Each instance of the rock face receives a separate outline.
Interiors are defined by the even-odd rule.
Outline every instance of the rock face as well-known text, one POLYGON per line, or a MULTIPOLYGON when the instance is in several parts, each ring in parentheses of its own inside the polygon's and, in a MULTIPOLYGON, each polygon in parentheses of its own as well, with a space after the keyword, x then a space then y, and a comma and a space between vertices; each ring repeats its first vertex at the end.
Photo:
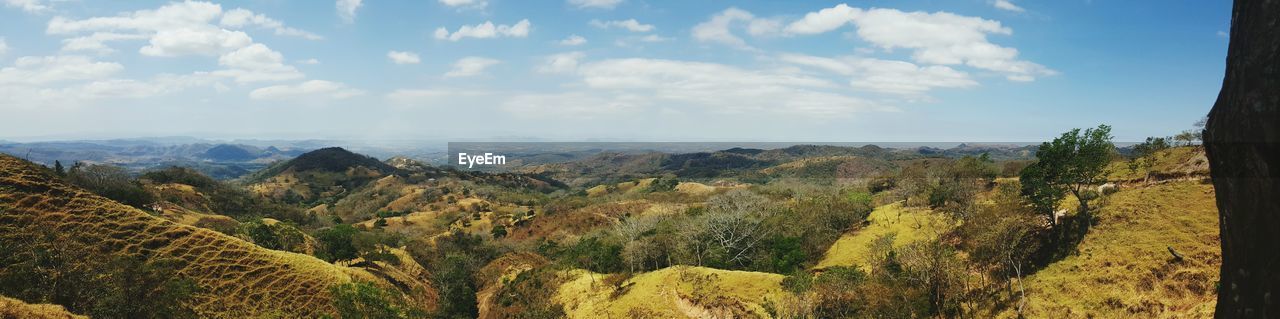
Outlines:
POLYGON ((1221 318, 1268 318, 1280 316, 1280 61, 1280 2, 1263 0, 1235 0, 1226 71, 1222 90, 1210 114, 1204 138, 1219 209, 1223 259, 1216 317, 1221 318))

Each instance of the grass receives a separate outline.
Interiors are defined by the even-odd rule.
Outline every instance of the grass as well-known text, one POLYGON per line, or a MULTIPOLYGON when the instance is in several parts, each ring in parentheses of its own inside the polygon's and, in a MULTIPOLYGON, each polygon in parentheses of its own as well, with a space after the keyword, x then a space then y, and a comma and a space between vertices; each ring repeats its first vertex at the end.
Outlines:
POLYGON ((870 213, 867 219, 869 223, 864 227, 843 236, 835 242, 815 268, 820 269, 836 266, 854 266, 867 267, 866 263, 870 255, 870 246, 873 241, 883 236, 891 234, 895 234, 894 247, 899 247, 918 241, 935 238, 951 229, 955 224, 949 218, 926 209, 904 208, 900 202, 878 207, 870 213))
POLYGON ((1218 217, 1212 185, 1191 181, 1180 181, 1141 188, 1125 189, 1105 199, 1097 213, 1098 221, 1078 247, 1077 253, 1053 264, 1026 278, 1029 317, 1060 317, 1204 318, 1213 316, 1220 259, 1218 217), (1179 262, 1174 261, 1166 247, 1172 247, 1186 259, 1179 262))
POLYGON ((651 272, 640 274, 622 282, 621 288, 606 284, 604 280, 607 275, 594 273, 584 270, 573 270, 564 274, 570 279, 558 288, 555 300, 563 305, 568 318, 636 318, 640 317, 663 318, 697 317, 734 310, 758 317, 769 317, 764 307, 768 300, 779 300, 787 294, 781 287, 782 275, 757 272, 723 270, 688 266, 675 266, 651 272))
POLYGON ((78 319, 83 318, 87 319, 88 317, 73 314, 64 309, 62 306, 49 304, 28 304, 16 299, 0 296, 0 318, 15 318, 38 319, 78 319))
MULTIPOLYGON (((53 233, 58 241, 80 246, 108 256, 130 254, 152 259, 171 259, 177 261, 176 272, 200 287, 189 305, 202 317, 239 317, 260 313, 281 313, 289 317, 315 317, 334 312, 329 287, 355 280, 371 281, 389 287, 393 286, 380 276, 360 268, 339 267, 307 255, 265 249, 239 239, 210 230, 178 224, 92 194, 61 182, 33 164, 8 156, 0 156, 0 241, 30 242, 42 233, 53 233)), ((405 286, 425 291, 414 300, 425 308, 432 308, 434 293, 426 281, 404 281, 405 286)))
POLYGON ((1130 170, 1128 161, 1115 161, 1108 167, 1109 173, 1107 179, 1113 181, 1142 181, 1149 176, 1159 179, 1163 179, 1196 176, 1207 176, 1209 171, 1207 159, 1203 147, 1176 147, 1164 150, 1154 154, 1154 161, 1150 167, 1140 167, 1135 170, 1130 170))

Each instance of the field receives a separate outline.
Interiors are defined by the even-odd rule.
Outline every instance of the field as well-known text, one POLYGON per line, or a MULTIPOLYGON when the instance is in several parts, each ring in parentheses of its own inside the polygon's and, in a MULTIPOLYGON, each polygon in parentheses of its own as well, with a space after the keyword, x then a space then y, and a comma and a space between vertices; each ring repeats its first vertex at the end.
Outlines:
POLYGON ((1121 191, 1107 198, 1098 213, 1098 222, 1077 248, 1078 252, 1026 278, 1029 316, 1035 317, 1052 315, 1062 317, 1080 317, 1119 316, 1139 318, 1193 318, 1212 317, 1220 260, 1217 211, 1212 185, 1191 181, 1183 181, 1121 191), (1179 262, 1169 251, 1170 247, 1183 257, 1179 262))

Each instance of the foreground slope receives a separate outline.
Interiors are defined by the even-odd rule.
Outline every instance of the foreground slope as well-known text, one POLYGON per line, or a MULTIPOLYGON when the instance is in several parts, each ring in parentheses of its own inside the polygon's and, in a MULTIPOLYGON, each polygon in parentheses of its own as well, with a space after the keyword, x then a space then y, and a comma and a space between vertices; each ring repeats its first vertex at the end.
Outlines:
POLYGON ((1077 248, 1078 252, 1027 277, 1028 315, 1032 317, 1080 317, 1191 318, 1212 317, 1220 264, 1218 216, 1215 204, 1213 185, 1194 181, 1177 181, 1121 191, 1105 199, 1097 213, 1098 220, 1077 248), (1169 252, 1170 247, 1181 256, 1181 261, 1169 252))
MULTIPOLYGON (((355 280, 369 281, 388 286, 392 285, 365 270, 335 266, 310 256, 265 249, 244 241, 213 231, 177 224, 65 184, 37 166, 13 157, 0 155, 0 242, 10 247, 32 247, 29 243, 53 243, 100 254, 105 257, 132 255, 151 260, 172 260, 179 275, 194 282, 199 289, 193 296, 190 305, 201 317, 245 317, 255 314, 276 314, 286 317, 316 317, 334 312, 330 287, 355 280)), ((429 290, 424 283, 407 283, 412 290, 429 290)), ((419 297, 414 301, 424 307, 434 301, 419 297)), ((429 291, 417 296, 433 296, 429 291)))
POLYGON ((780 285, 784 275, 758 272, 725 270, 688 266, 676 266, 636 275, 615 286, 606 283, 606 274, 599 274, 584 270, 573 270, 567 273, 569 280, 559 287, 555 297, 556 301, 562 304, 568 318, 768 318, 767 304, 781 300, 787 295, 780 285))
POLYGON ((0 318, 50 319, 80 319, 88 317, 73 314, 64 309, 62 306, 46 304, 28 304, 16 299, 0 296, 0 318))

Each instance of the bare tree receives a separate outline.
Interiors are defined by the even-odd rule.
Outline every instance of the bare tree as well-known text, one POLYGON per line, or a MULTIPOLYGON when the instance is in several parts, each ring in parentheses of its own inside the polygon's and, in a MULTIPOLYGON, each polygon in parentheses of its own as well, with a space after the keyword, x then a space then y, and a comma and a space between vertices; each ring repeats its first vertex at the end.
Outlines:
POLYGON ((751 252, 755 250, 760 242, 767 238, 771 234, 771 230, 764 226, 766 219, 771 216, 774 212, 767 198, 745 190, 734 190, 711 198, 708 202, 709 209, 707 213, 701 217, 701 222, 704 226, 707 236, 712 242, 713 247, 725 253, 725 261, 745 266, 751 252))

